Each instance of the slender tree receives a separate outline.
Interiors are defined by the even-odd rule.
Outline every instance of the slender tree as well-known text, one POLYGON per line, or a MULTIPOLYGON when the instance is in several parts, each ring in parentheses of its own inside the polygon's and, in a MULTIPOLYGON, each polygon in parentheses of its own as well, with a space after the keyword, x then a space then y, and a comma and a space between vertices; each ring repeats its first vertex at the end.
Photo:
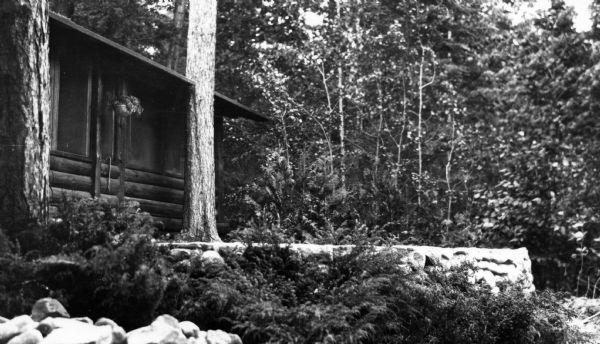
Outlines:
POLYGON ((217 0, 207 0, 205 1, 190 1, 189 8, 189 19, 186 75, 195 82, 195 91, 192 95, 190 116, 188 122, 187 158, 185 176, 185 194, 184 227, 191 234, 205 241, 220 241, 216 228, 214 148, 214 130, 213 126, 214 104, 216 29, 216 18, 217 0))
MULTIPOLYGON (((340 179, 341 187, 344 192, 346 191, 346 165, 345 161, 346 157, 345 136, 346 129, 345 128, 344 96, 344 72, 341 60, 341 58, 337 68, 338 80, 337 88, 338 86, 338 99, 339 128, 340 148, 340 179)), ((336 19, 338 20, 340 27, 342 27, 341 2, 340 0, 336 1, 336 19)))
POLYGON ((9 226, 33 219, 43 222, 47 216, 47 199, 49 180, 49 138, 48 134, 49 110, 49 66, 48 5, 46 0, 3 0, 0 4, 0 226, 9 226))
POLYGON ((184 34, 184 28, 186 9, 188 5, 189 0, 174 0, 173 7, 173 24, 175 29, 175 33, 169 43, 167 54, 167 59, 166 63, 167 67, 178 71, 179 62, 181 57, 181 52, 182 48, 181 45, 185 37, 184 34))

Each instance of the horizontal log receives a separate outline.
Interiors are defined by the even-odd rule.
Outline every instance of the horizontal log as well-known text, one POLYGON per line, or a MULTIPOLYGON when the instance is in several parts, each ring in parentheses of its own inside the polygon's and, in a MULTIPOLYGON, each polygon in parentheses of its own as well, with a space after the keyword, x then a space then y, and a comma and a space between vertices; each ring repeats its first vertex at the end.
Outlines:
MULTIPOLYGON (((125 174, 125 180, 138 183, 165 187, 180 190, 184 190, 184 179, 148 172, 131 169, 126 169, 125 174)), ((61 156, 51 155, 50 160, 50 166, 51 170, 61 172, 85 176, 91 176, 92 170, 92 164, 88 162, 75 160, 61 156)), ((111 165, 110 174, 111 179, 119 179, 120 173, 117 165, 111 165)), ((101 177, 108 178, 109 164, 101 164, 101 177)))
POLYGON ((61 157, 66 158, 72 160, 81 161, 91 163, 92 161, 90 157, 78 154, 67 152, 56 150, 51 150, 50 154, 53 156, 61 157))
MULTIPOLYGON (((183 203, 183 190, 178 190, 164 187, 127 181, 125 183, 125 196, 131 198, 136 198, 146 200, 177 204, 182 205, 183 203)), ((117 195, 119 190, 119 179, 110 178, 110 190, 108 187, 108 178, 101 178, 101 192, 104 194, 117 195)))
POLYGON ((151 200, 182 205, 184 198, 184 192, 180 190, 145 184, 130 182, 126 182, 125 195, 127 197, 131 197, 149 200, 151 200))
POLYGON ((62 202, 65 198, 68 199, 73 199, 92 198, 90 192, 67 189, 53 186, 51 189, 51 203, 58 203, 62 202))
POLYGON ((92 165, 88 162, 75 160, 61 156, 51 155, 50 158, 50 167, 51 171, 56 171, 85 176, 91 176, 92 165))
MULTIPOLYGON (((179 178, 148 172, 127 168, 125 171, 125 180, 138 183, 165 187, 180 190, 184 190, 184 182, 183 178, 179 178)), ((112 178, 119 179, 120 173, 118 166, 112 165, 110 169, 110 177, 112 178)), ((101 176, 106 178, 109 174, 109 164, 102 164, 101 169, 101 176)))
MULTIPOLYGON (((161 204, 161 202, 155 202, 132 198, 126 198, 126 200, 136 201, 140 203, 142 210, 149 212, 153 217, 155 221, 159 221, 163 223, 163 226, 159 226, 159 229, 173 232, 182 230, 182 216, 156 216, 157 213, 148 208, 156 208, 159 204, 164 207, 170 209, 167 211, 178 211, 179 209, 177 205, 169 204, 161 204), (147 207, 148 210, 144 210, 144 206, 147 207)), ((91 198, 91 194, 87 192, 66 189, 55 187, 51 187, 51 203, 55 204, 60 203, 65 199, 80 199, 91 198)), ((118 203, 118 198, 113 195, 101 195, 100 199, 105 200, 115 207, 118 203)), ((58 207, 54 206, 51 206, 51 212, 52 216, 58 215, 58 207)))
POLYGON ((50 186, 55 187, 62 188, 67 190, 86 191, 89 193, 92 189, 92 180, 90 176, 86 176, 51 170, 50 173, 50 186))
POLYGON ((162 231, 169 232, 178 232, 182 231, 183 227, 183 222, 181 218, 173 218, 161 217, 153 216, 154 220, 162 223, 162 226, 158 225, 157 227, 162 231))
MULTIPOLYGON (((65 188, 56 187, 52 186, 51 189, 51 203, 56 204, 62 202, 66 198, 67 200, 72 199, 88 199, 93 198, 90 192, 76 190, 65 188)), ((103 194, 98 198, 108 202, 112 206, 118 205, 118 199, 116 196, 103 194)))
MULTIPOLYGON (((183 208, 182 204, 183 198, 183 192, 181 191, 149 185, 127 182, 126 196, 131 196, 126 198, 139 202, 142 209, 153 214, 159 214, 177 217, 182 216, 183 208)), ((65 190, 67 195, 72 194, 76 191, 85 193, 84 194, 74 193, 78 198, 85 197, 91 197, 90 191, 92 185, 90 177, 74 175, 62 172, 55 171, 51 171, 51 187, 65 190)), ((101 188, 102 194, 101 198, 108 198, 106 196, 112 196, 116 201, 116 195, 118 191, 118 180, 112 179, 110 192, 108 191, 106 178, 102 178, 101 188)))
POLYGON ((182 218, 183 214, 183 206, 178 204, 163 202, 156 201, 136 198, 126 197, 126 200, 135 201, 139 203, 142 210, 147 212, 154 216, 159 216, 177 218, 182 218))
POLYGON ((126 169, 125 174, 125 178, 127 181, 131 181, 140 183, 149 184, 171 188, 173 189, 184 190, 184 179, 147 172, 131 169, 126 169))
POLYGON ((108 182, 108 178, 100 178, 100 186, 101 194, 112 195, 117 196, 120 185, 120 181, 118 179, 112 178, 110 180, 110 190, 109 187, 108 182))

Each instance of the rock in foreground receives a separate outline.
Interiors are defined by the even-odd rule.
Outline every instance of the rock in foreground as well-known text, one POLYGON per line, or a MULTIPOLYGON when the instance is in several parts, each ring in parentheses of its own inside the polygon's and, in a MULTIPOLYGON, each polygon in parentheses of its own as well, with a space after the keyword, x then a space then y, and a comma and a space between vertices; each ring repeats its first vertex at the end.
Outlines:
POLYGON ((201 331, 197 325, 189 321, 180 322, 175 318, 169 315, 162 315, 156 318, 150 325, 133 330, 127 333, 113 320, 106 318, 97 319, 94 324, 91 319, 85 317, 77 318, 69 318, 69 314, 60 302, 51 298, 45 298, 37 301, 33 307, 31 316, 27 315, 22 315, 0 322, 0 344, 142 344, 242 344, 240 337, 220 330, 201 331))

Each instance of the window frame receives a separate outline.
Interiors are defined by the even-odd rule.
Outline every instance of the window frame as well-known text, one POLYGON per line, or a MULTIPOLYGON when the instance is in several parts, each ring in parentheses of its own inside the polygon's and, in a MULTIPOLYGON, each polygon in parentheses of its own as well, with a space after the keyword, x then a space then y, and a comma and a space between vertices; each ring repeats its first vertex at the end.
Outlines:
POLYGON ((92 119, 92 105, 93 81, 93 69, 92 60, 87 56, 82 56, 80 62, 86 67, 81 69, 87 72, 87 90, 85 98, 85 140, 85 154, 80 154, 62 150, 58 148, 59 117, 60 113, 59 109, 60 103, 61 77, 61 70, 62 58, 66 52, 61 51, 61 48, 56 51, 52 51, 50 56, 51 98, 51 128, 50 132, 51 136, 51 153, 55 155, 62 156, 87 161, 91 161, 92 119))

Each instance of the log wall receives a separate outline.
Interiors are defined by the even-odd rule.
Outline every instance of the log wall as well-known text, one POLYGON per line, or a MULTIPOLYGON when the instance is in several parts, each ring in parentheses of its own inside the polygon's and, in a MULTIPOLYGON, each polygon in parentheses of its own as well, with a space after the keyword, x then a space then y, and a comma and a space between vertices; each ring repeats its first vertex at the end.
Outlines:
MULTIPOLYGON (((139 203, 142 210, 148 212, 158 221, 163 223, 163 229, 167 231, 180 231, 182 227, 183 201, 183 179, 142 171, 125 168, 123 177, 117 165, 100 164, 100 198, 118 205, 118 195, 122 188, 122 180, 124 180, 124 189, 125 200, 135 201, 139 203)), ((50 161, 50 181, 52 194, 51 203, 54 208, 66 198, 87 198, 92 197, 94 190, 94 183, 93 176, 96 172, 91 161, 62 156, 57 154, 52 154, 50 161)))

